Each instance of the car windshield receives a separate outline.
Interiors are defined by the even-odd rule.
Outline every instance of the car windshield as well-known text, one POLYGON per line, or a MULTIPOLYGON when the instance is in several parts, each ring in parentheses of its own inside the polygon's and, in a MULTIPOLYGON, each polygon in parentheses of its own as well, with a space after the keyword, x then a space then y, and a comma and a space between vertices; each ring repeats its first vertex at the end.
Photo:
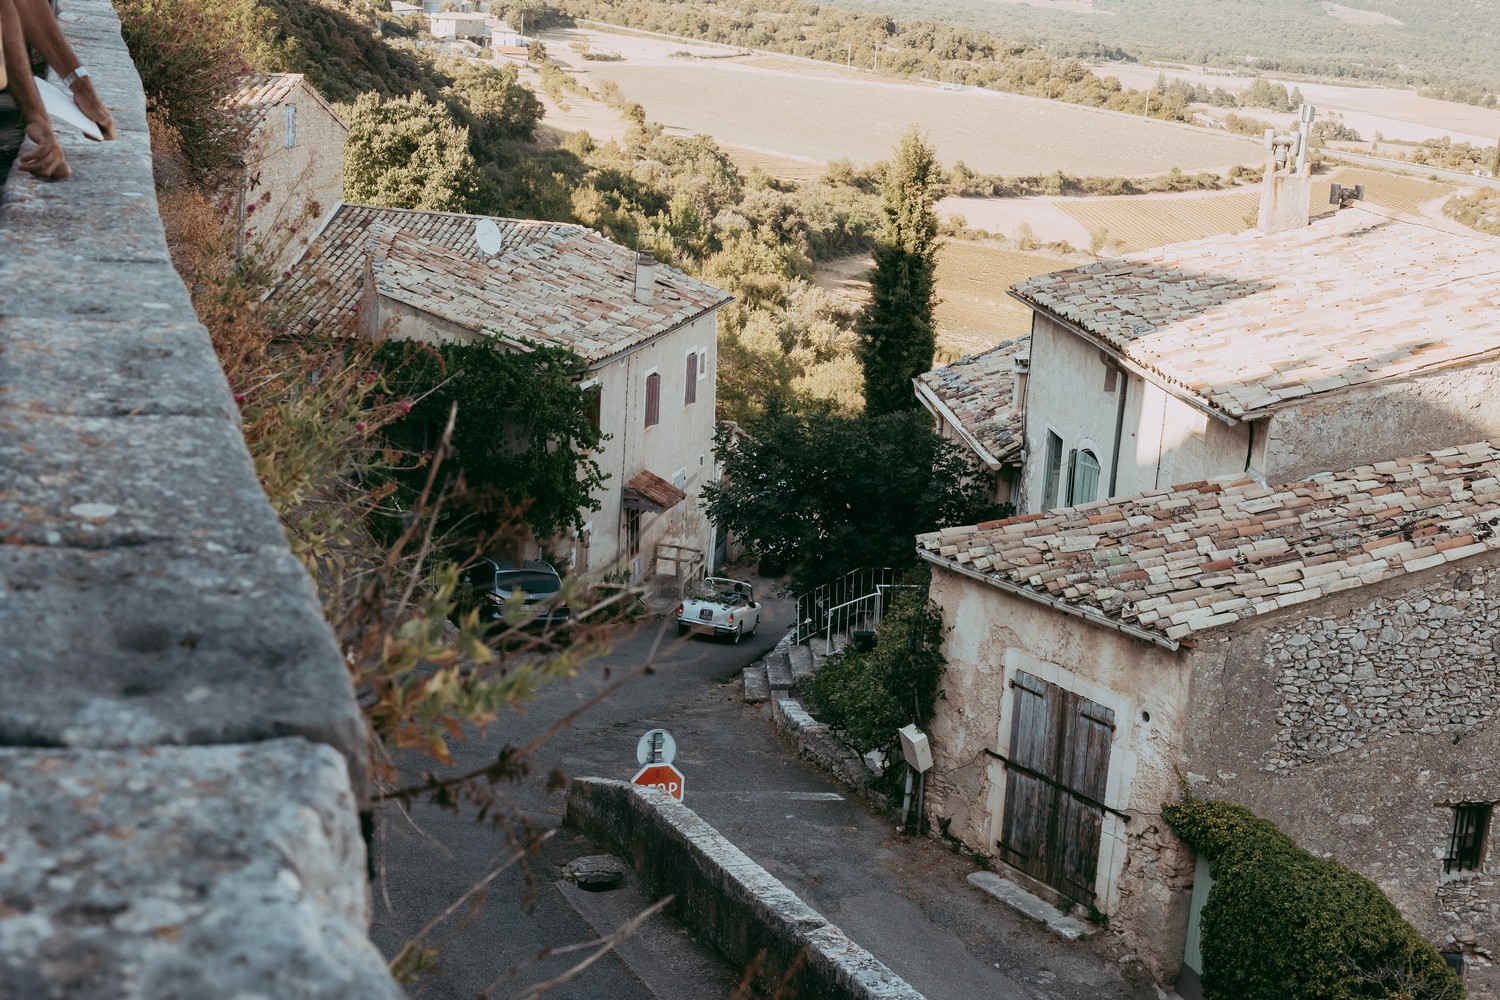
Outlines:
POLYGON ((532 596, 550 596, 559 590, 559 582, 557 577, 544 573, 528 571, 502 571, 496 575, 494 587, 503 594, 517 590, 521 590, 532 596))

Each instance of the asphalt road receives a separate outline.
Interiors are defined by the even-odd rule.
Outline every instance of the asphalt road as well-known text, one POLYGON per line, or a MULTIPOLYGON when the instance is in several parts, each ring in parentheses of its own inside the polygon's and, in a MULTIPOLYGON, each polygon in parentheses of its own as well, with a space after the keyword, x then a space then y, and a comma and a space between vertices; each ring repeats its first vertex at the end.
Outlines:
MULTIPOLYGON (((703 637, 679 642, 669 621, 622 638, 613 652, 568 685, 550 690, 489 740, 462 748, 456 767, 479 766, 504 742, 524 742, 607 683, 606 678, 645 663, 660 636, 655 672, 627 684, 543 747, 531 777, 504 790, 520 813, 544 828, 557 828, 563 796, 546 791, 547 771, 628 779, 636 769, 634 748, 641 733, 658 726, 671 730, 678 744, 677 765, 686 775, 686 804, 931 1000, 1004 997, 1019 1000, 1156 1000, 1158 993, 1127 964, 1104 957, 1093 944, 1066 944, 965 883, 973 866, 932 839, 899 837, 888 821, 790 753, 772 734, 764 708, 744 705, 735 682, 742 668, 768 650, 791 622, 791 605, 757 588, 769 612, 759 635, 736 646, 703 637)), ((569 830, 558 830, 532 865, 538 877, 530 911, 523 911, 524 880, 505 876, 496 881, 488 906, 446 941, 437 974, 420 996, 470 1000, 489 988, 495 1000, 524 995, 524 986, 547 979, 581 956, 577 953, 530 962, 542 948, 595 940, 609 913, 581 912, 554 883, 566 862, 601 850, 569 830)), ((425 807, 411 821, 388 809, 379 852, 385 874, 377 881, 375 941, 389 952, 508 855, 503 836, 468 810, 456 817, 425 807)), ((669 921, 656 917, 630 965, 611 955, 550 997, 625 1000, 658 995, 673 1000, 727 997, 739 975, 695 948, 669 921), (641 983, 642 956, 670 988, 653 992, 641 983)), ((616 900, 613 924, 628 907, 616 900)))

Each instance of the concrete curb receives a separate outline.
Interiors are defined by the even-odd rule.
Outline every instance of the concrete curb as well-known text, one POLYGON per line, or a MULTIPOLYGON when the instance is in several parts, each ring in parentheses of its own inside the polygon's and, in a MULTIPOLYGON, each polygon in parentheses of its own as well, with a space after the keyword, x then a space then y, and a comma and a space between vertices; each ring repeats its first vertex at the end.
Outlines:
POLYGON ((659 791, 609 779, 579 777, 570 784, 564 822, 610 845, 634 865, 653 895, 675 894, 670 912, 739 967, 747 970, 758 963, 757 984, 780 995, 837 1000, 923 1000, 923 996, 835 927, 689 809, 659 791))

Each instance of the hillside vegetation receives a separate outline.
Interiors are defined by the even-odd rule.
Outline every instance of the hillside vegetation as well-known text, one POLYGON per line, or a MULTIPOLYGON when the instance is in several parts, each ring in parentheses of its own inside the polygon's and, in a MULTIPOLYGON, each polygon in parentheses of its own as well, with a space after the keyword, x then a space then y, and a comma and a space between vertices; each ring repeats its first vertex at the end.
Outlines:
POLYGON ((1495 0, 1348 0, 1347 4, 1302 0, 1091 0, 1092 12, 1058 8, 1045 3, 997 3, 992 0, 949 0, 939 8, 920 0, 839 0, 841 6, 899 17, 933 17, 1044 44, 1055 54, 1093 54, 1122 49, 1132 57, 1411 86, 1432 85, 1439 96, 1478 103, 1500 91, 1500 3, 1495 0))

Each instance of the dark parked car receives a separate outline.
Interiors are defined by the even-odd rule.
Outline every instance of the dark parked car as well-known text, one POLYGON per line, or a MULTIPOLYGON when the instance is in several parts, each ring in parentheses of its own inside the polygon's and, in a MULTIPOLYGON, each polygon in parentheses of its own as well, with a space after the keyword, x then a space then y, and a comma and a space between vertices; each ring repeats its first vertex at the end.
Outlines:
POLYGON ((527 611, 521 622, 523 627, 546 628, 567 624, 571 619, 571 608, 557 600, 562 584, 556 569, 541 559, 518 563, 481 557, 464 570, 460 578, 459 605, 465 611, 478 607, 483 622, 500 622, 510 601, 520 600, 527 611))

